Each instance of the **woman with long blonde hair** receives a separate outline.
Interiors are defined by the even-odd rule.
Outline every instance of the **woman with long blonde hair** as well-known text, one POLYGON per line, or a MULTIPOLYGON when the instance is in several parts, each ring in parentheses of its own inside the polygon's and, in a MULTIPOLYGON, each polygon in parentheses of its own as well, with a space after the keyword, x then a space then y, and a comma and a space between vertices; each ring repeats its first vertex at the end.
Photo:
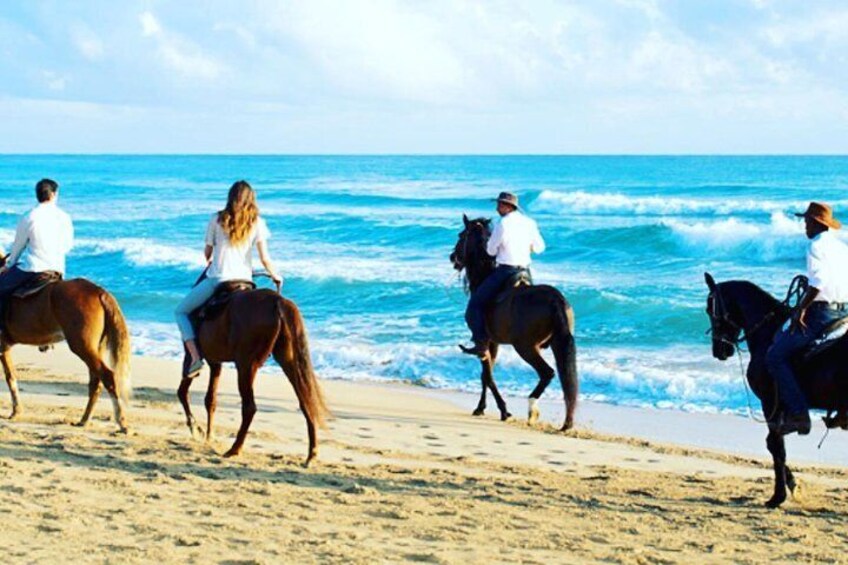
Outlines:
POLYGON ((254 191, 248 182, 241 180, 234 183, 229 191, 226 207, 211 217, 207 228, 204 253, 208 264, 204 277, 179 304, 175 312, 176 321, 190 358, 186 376, 193 379, 199 374, 204 364, 196 343, 194 330, 188 315, 209 299, 220 283, 236 280, 252 281, 252 248, 257 249, 261 263, 275 282, 282 280, 275 270, 268 254, 267 243, 270 233, 264 220, 260 217, 254 191))

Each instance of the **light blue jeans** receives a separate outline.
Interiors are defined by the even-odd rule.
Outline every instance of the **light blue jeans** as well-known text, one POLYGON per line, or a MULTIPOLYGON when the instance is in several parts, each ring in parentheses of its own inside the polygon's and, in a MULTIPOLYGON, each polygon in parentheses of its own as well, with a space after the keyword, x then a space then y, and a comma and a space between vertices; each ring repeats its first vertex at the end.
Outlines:
POLYGON ((189 318, 189 314, 194 310, 200 306, 212 296, 216 288, 221 281, 216 278, 205 278, 195 286, 191 290, 184 298, 177 307, 175 311, 176 322, 179 328, 183 341, 195 339, 195 333, 189 318))

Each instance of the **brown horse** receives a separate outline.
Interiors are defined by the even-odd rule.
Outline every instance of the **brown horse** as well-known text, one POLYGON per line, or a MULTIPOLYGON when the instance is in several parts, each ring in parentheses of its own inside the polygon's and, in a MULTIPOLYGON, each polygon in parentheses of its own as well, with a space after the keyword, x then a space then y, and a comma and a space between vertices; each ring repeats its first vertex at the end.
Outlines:
MULTIPOLYGON (((492 371, 497 356, 499 344, 511 344, 519 356, 538 372, 539 382, 529 397, 528 419, 533 424, 539 417, 537 402, 554 375, 554 371, 541 356, 540 348, 551 347, 555 359, 564 397, 566 415, 562 431, 572 428, 578 393, 578 379, 574 338, 574 313, 567 300, 556 288, 546 285, 518 287, 504 300, 493 306, 487 314, 487 327, 491 340, 488 356, 482 360, 482 394, 474 415, 482 415, 486 407, 487 388, 492 392, 504 421, 511 416, 495 384, 492 371)), ((449 258, 457 271, 465 270, 467 287, 472 291, 495 269, 495 260, 486 253, 486 244, 490 235, 490 220, 483 218, 472 220, 463 215, 464 228, 449 258)))
MULTIPOLYGON (((309 450, 305 465, 309 464, 318 454, 316 426, 323 426, 327 410, 321 389, 313 370, 308 345, 306 330, 300 312, 294 303, 267 289, 242 291, 234 294, 223 311, 217 316, 200 324, 197 333, 198 344, 210 367, 210 379, 205 400, 207 415, 206 441, 212 439, 213 419, 217 404, 217 390, 223 362, 235 362, 238 375, 238 387, 242 402, 242 421, 234 443, 224 457, 237 456, 241 451, 253 418, 257 410, 254 395, 254 382, 257 372, 271 355, 282 368, 292 385, 307 423, 309 450)), ((190 408, 189 389, 193 379, 183 378, 178 390, 178 396, 186 414, 187 424, 193 435, 202 431, 196 423, 190 408)))
POLYGON ((89 399, 83 415, 77 425, 86 426, 104 385, 112 399, 116 422, 122 432, 127 432, 126 406, 131 389, 129 364, 131 351, 126 323, 117 302, 111 294, 87 280, 79 278, 51 283, 34 294, 22 298, 12 297, 6 303, 4 319, 5 330, 0 339, 0 357, 12 399, 12 420, 22 413, 15 370, 10 358, 10 349, 15 343, 44 346, 66 340, 71 351, 85 363, 89 371, 89 399))

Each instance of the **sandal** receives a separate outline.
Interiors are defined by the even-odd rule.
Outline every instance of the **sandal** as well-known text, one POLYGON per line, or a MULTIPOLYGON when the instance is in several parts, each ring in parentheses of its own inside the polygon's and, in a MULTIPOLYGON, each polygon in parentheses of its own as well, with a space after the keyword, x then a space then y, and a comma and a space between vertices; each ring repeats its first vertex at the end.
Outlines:
POLYGON ((186 378, 193 379, 199 376, 205 364, 203 359, 198 359, 187 368, 186 373, 186 378))

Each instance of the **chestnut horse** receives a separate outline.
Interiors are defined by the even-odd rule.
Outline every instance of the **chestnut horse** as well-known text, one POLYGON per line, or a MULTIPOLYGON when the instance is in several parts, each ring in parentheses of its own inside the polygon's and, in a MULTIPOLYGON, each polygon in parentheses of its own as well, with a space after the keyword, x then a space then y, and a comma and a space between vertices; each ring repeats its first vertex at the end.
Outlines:
MULTIPOLYGON (((121 431, 127 433, 126 405, 131 391, 130 374, 130 342, 125 320, 115 298, 105 290, 87 280, 79 278, 51 283, 36 293, 23 298, 13 297, 6 299, 4 314, 4 332, 0 338, 0 358, 12 399, 11 419, 18 417, 22 411, 17 384, 16 372, 10 358, 10 348, 15 344, 45 346, 66 340, 71 351, 85 363, 89 371, 88 403, 78 426, 85 426, 89 420, 101 392, 101 386, 105 386, 112 399, 115 419, 121 431)), ((5 258, 0 258, 0 266, 5 262, 5 258)))
MULTIPOLYGON (((540 348, 551 347, 556 363, 565 403, 565 420, 561 430, 566 431, 572 427, 578 392, 578 378, 574 337, 574 313, 567 300, 556 288, 546 285, 536 285, 517 288, 512 291, 512 295, 492 306, 487 313, 487 326, 491 339, 488 356, 482 360, 482 394, 474 415, 482 415, 486 407, 487 388, 492 392, 504 421, 511 416, 495 384, 492 371, 498 351, 498 344, 511 344, 519 356, 537 372, 539 382, 528 398, 528 420, 533 424, 539 417, 537 402, 555 373, 540 354, 540 348)), ((449 258, 457 271, 465 270, 467 287, 472 291, 495 269, 495 260, 486 253, 486 244, 490 235, 490 220, 483 218, 472 220, 463 215, 464 228, 449 258)))
MULTIPOLYGON (((217 404, 217 390, 223 362, 236 362, 238 387, 242 403, 242 420, 235 441, 224 457, 237 456, 241 451, 253 418, 257 410, 254 395, 254 382, 257 372, 271 355, 282 368, 293 387, 306 421, 309 441, 309 450, 305 465, 309 464, 317 455, 318 449, 316 426, 323 426, 327 410, 321 389, 312 367, 306 331, 300 312, 294 303, 267 289, 241 291, 235 293, 219 315, 200 324, 197 333, 198 344, 210 368, 210 377, 205 402, 207 413, 206 441, 212 439, 213 419, 217 404)), ((202 432, 191 411, 189 393, 192 379, 183 378, 178 390, 178 396, 185 412, 187 424, 192 434, 202 432)))

